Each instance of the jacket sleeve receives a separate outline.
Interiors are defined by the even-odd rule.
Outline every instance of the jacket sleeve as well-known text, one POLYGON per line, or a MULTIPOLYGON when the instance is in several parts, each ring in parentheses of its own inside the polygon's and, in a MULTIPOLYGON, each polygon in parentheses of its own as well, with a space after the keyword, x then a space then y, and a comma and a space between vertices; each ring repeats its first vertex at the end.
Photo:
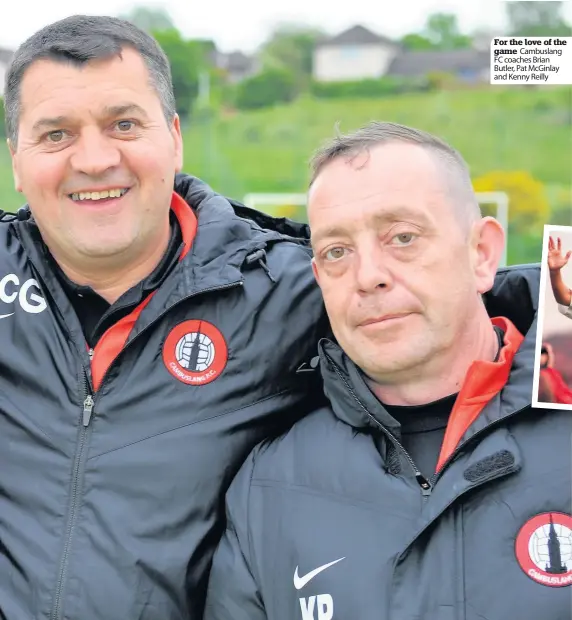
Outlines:
POLYGON ((254 453, 251 453, 228 490, 226 501, 226 511, 227 523, 225 532, 215 553, 211 570, 204 617, 203 620, 267 620, 257 580, 253 572, 253 564, 249 549, 250 529, 248 508, 252 473, 254 468, 254 453))

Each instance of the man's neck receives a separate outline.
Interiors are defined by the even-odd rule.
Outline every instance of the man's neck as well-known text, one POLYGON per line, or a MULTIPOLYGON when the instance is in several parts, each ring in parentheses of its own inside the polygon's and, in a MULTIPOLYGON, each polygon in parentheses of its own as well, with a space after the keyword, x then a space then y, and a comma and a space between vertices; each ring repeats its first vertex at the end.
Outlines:
POLYGON ((452 350, 424 365, 410 370, 407 377, 390 378, 386 381, 367 378, 366 382, 372 391, 381 402, 391 405, 421 405, 433 402, 460 391, 470 367, 476 360, 494 361, 498 352, 498 337, 490 320, 483 307, 483 316, 474 324, 471 333, 465 332, 465 336, 453 345, 452 350))
POLYGON ((73 265, 64 257, 54 256, 60 267, 67 277, 76 284, 90 287, 110 304, 114 303, 128 290, 143 280, 152 273, 160 262, 168 247, 169 242, 170 228, 157 244, 156 242, 148 253, 132 257, 124 256, 114 256, 112 262, 104 259, 90 259, 88 264, 78 265, 73 265))

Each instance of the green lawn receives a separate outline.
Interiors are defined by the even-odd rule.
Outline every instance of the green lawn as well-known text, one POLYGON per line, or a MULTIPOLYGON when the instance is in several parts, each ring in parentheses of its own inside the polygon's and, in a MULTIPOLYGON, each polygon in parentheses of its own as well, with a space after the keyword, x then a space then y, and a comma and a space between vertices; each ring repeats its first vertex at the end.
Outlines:
MULTIPOLYGON (((185 131, 185 170, 203 178, 219 191, 240 199, 248 192, 304 192, 308 174, 307 161, 316 147, 334 134, 335 125, 339 122, 341 131, 349 131, 373 119, 399 122, 428 130, 444 138, 461 151, 469 163, 474 177, 494 169, 526 170, 551 187, 569 187, 572 173, 572 88, 566 87, 528 89, 491 87, 480 91, 473 90, 416 94, 376 99, 318 101, 304 98, 290 105, 216 118, 211 122, 193 122, 185 131)), ((0 195, 3 209, 16 209, 23 199, 14 191, 8 151, 4 145, 0 150, 0 195)))
POLYGON ((334 134, 335 125, 339 122, 341 131, 350 131, 371 120, 386 120, 410 125, 430 131, 446 139, 464 155, 470 166, 474 177, 494 169, 526 170, 547 184, 570 184, 572 165, 572 88, 526 90, 511 88, 503 90, 496 87, 487 90, 420 94, 375 100, 316 101, 302 100, 290 105, 262 111, 238 114, 229 118, 216 120, 210 128, 203 124, 191 128, 186 135, 186 168, 209 181, 220 191, 238 196, 248 192, 304 192, 308 175, 307 161, 316 147, 334 134))

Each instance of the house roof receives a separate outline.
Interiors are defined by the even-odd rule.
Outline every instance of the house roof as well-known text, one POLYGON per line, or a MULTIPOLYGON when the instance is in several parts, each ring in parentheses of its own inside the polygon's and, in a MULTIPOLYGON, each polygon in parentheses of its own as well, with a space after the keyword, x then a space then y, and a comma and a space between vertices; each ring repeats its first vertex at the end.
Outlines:
POLYGON ((388 67, 387 74, 395 76, 418 76, 434 71, 451 72, 468 71, 481 71, 489 67, 490 55, 488 51, 481 51, 473 49, 462 49, 449 51, 408 51, 396 56, 388 67))
POLYGON ((242 52, 237 51, 226 54, 220 54, 219 59, 219 64, 225 69, 231 72, 239 72, 250 71, 253 66, 253 59, 242 52))
POLYGON ((9 64, 14 53, 13 51, 2 48, 0 48, 0 63, 5 65, 9 64))
POLYGON ((318 46, 333 46, 354 45, 380 43, 396 46, 399 44, 386 37, 377 34, 362 25, 356 25, 342 32, 335 36, 323 39, 318 42, 318 46))

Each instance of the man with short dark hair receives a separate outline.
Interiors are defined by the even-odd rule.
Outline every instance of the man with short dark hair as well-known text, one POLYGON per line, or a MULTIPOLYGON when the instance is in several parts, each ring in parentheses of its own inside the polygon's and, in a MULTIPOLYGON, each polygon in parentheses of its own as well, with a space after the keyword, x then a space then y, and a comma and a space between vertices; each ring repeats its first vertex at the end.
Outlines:
POLYGON ((537 266, 498 269, 505 236, 497 220, 480 215, 467 168, 460 155, 445 143, 421 131, 389 123, 372 123, 354 134, 339 137, 318 154, 307 202, 316 273, 336 340, 321 340, 318 359, 310 365, 321 370, 329 404, 301 420, 281 438, 263 442, 250 456, 232 484, 227 499, 227 529, 214 559, 204 620, 508 620, 569 619, 572 578, 571 456, 571 417, 568 411, 532 410, 531 403, 540 272, 537 266))
POLYGON ((3 215, 0 236, 0 617, 9 620, 200 620, 212 554, 224 526, 223 499, 228 484, 250 450, 261 440, 283 430, 312 407, 312 380, 296 371, 312 354, 328 323, 313 275, 307 227, 273 219, 220 196, 199 180, 181 173, 183 147, 167 58, 152 38, 125 21, 108 17, 75 16, 45 27, 18 48, 8 72, 5 92, 6 122, 16 185, 29 202, 16 216, 3 215))

